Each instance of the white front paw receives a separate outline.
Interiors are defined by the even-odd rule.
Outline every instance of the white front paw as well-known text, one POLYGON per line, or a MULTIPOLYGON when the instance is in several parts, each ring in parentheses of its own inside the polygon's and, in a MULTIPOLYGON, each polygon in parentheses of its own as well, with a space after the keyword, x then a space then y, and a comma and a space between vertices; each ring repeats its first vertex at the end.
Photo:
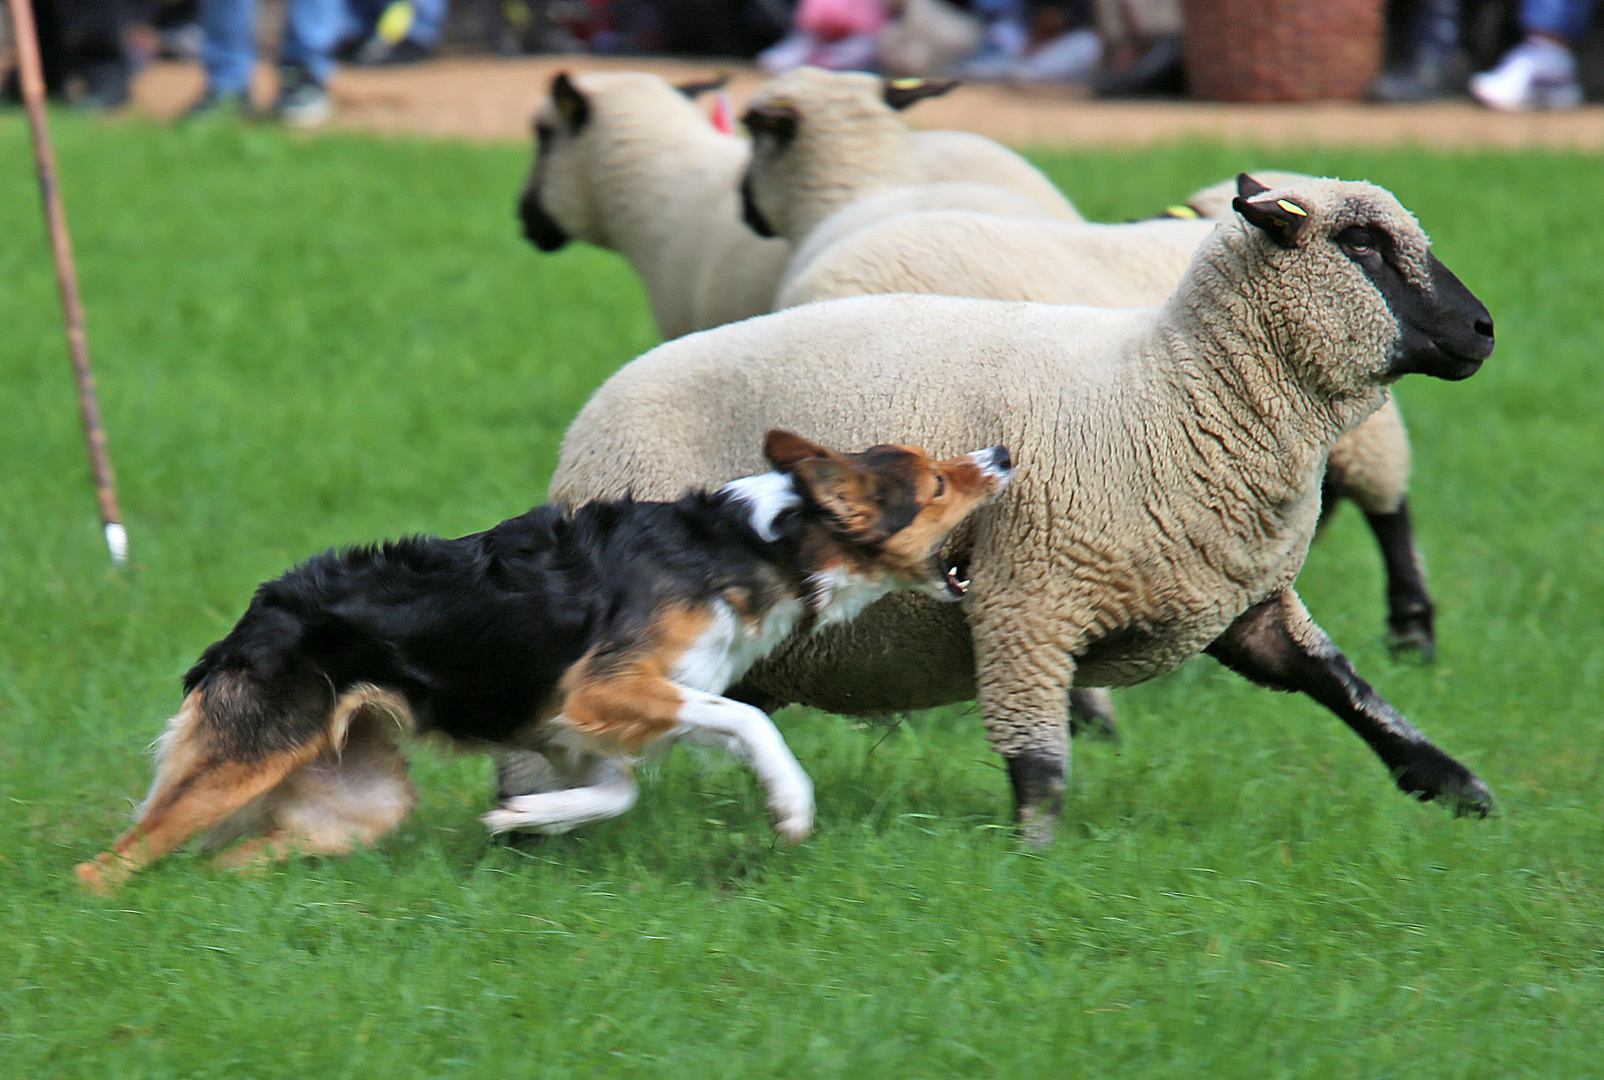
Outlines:
POLYGON ((774 827, 782 846, 791 846, 799 843, 810 834, 813 824, 812 812, 781 817, 777 818, 774 827))

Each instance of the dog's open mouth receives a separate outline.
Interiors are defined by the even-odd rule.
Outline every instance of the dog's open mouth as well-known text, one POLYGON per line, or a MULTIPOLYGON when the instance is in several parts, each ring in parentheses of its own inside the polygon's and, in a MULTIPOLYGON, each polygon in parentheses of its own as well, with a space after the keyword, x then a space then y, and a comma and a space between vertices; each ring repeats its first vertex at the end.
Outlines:
POLYGON ((967 567, 956 565, 947 568, 944 580, 947 594, 954 599, 962 598, 966 593, 970 584, 967 567))

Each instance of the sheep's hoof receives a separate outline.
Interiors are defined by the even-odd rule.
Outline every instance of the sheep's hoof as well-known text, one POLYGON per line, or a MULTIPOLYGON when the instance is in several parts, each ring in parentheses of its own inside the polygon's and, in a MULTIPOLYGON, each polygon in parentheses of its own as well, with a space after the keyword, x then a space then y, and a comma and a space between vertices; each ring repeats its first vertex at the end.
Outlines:
POLYGON ((1387 646, 1392 659, 1396 661, 1413 661, 1425 664, 1432 663, 1436 657, 1436 644, 1434 634, 1429 623, 1404 623, 1390 628, 1387 640, 1387 646))
POLYGON ((1064 758, 1038 752, 1007 757, 1006 761, 1014 793, 1020 839, 1028 847, 1041 850, 1051 843, 1066 787, 1067 762, 1064 758))
POLYGON ((1057 814, 1040 809, 1025 808, 1021 810, 1018 824, 1019 838, 1022 845, 1031 850, 1039 851, 1048 848, 1055 838, 1057 819, 1057 814))
POLYGON ((1447 808, 1457 817, 1486 817, 1495 810, 1495 799, 1489 787, 1467 769, 1434 747, 1429 747, 1428 752, 1422 759, 1398 774, 1397 786, 1421 801, 1436 801, 1447 808))
POLYGON ((1493 794, 1488 786, 1472 775, 1468 775, 1465 784, 1451 791, 1446 791, 1438 796, 1439 800, 1451 809, 1455 817, 1471 817, 1484 818, 1493 813, 1496 807, 1493 794))

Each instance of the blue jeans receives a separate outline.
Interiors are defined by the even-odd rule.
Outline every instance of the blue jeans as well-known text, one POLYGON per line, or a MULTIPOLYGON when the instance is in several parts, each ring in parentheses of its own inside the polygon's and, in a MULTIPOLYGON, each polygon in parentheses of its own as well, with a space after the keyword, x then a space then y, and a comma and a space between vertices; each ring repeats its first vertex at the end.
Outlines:
POLYGON ((1574 44, 1584 37, 1596 0, 1522 0, 1519 14, 1522 27, 1526 32, 1541 32, 1557 37, 1574 44))
MULTIPOLYGON (((406 37, 421 46, 432 49, 438 46, 443 36, 447 12, 447 0, 412 0, 414 14, 411 27, 406 37)), ((346 0, 346 12, 340 36, 344 40, 366 38, 373 35, 378 19, 391 0, 346 0)))
MULTIPOLYGON (((200 0, 200 19, 204 37, 201 56, 206 73, 208 89, 214 93, 240 93, 248 90, 256 55, 255 25, 257 0, 200 0)), ((344 23, 346 0, 288 0, 283 41, 278 63, 302 68, 320 84, 326 83, 334 68, 333 51, 344 23)))

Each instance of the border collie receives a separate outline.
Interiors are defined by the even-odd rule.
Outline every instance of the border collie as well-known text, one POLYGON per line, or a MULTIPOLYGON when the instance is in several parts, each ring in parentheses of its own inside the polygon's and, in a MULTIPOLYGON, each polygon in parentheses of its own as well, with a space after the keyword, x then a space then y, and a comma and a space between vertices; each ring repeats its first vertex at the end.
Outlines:
POLYGON ((967 513, 1003 489, 1013 469, 1003 446, 937 462, 916 449, 884 444, 856 454, 837 454, 788 431, 774 430, 765 439, 764 454, 776 470, 667 502, 601 501, 571 510, 547 505, 459 539, 417 537, 320 555, 259 588, 243 618, 185 675, 185 701, 156 744, 156 779, 135 823, 108 851, 76 868, 84 887, 104 892, 201 832, 206 847, 244 841, 218 857, 223 865, 248 866, 295 854, 340 854, 375 841, 409 814, 416 800, 395 735, 436 733, 466 747, 538 750, 563 774, 565 788, 508 798, 484 818, 490 829, 559 832, 624 813, 636 798, 631 759, 685 737, 722 746, 750 764, 760 780, 782 841, 797 842, 812 829, 812 784, 765 713, 720 695, 791 633, 851 618, 879 596, 903 587, 955 599, 967 584, 937 562, 941 544, 967 513))

